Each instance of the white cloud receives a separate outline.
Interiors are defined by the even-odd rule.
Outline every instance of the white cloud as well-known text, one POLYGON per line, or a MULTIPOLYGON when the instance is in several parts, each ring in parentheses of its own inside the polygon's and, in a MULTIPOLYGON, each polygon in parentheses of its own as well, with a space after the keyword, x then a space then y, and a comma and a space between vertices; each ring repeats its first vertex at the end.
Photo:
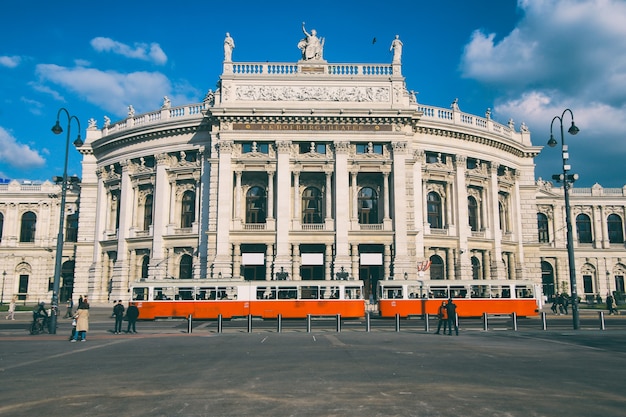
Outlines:
POLYGON ((0 128, 0 161, 14 167, 22 169, 31 168, 36 168, 44 166, 45 162, 44 158, 35 150, 34 150, 27 145, 18 143, 17 139, 12 136, 10 132, 1 127, 0 128))
POLYGON ((135 43, 132 47, 123 43, 104 37, 97 37, 91 40, 91 44, 94 49, 99 52, 110 52, 121 55, 128 58, 138 59, 152 62, 159 65, 164 65, 167 61, 167 56, 158 43, 153 43, 149 44, 143 43, 135 43))
MULTIPOLYGON (((524 121, 533 133, 533 143, 542 145, 546 143, 552 118, 561 115, 565 108, 572 108, 578 126, 581 130, 571 154, 584 159, 583 164, 600 165, 599 160, 609 157, 616 161, 626 159, 626 53, 626 2, 614 0, 518 0, 518 6, 524 14, 511 32, 500 38, 495 34, 475 31, 465 48, 460 65, 463 76, 474 79, 498 92, 500 97, 494 104, 494 114, 514 118, 517 124, 524 121)), ((597 175, 616 181, 616 174, 622 178, 617 181, 626 182, 624 174, 616 170, 610 175, 606 159, 604 172, 598 168, 597 175)), ((567 114, 563 123, 571 123, 567 114)))
POLYGON ((0 56, 0 66, 4 66, 9 68, 13 68, 17 67, 20 63, 22 59, 18 56, 0 56))
POLYGON ((72 91, 93 104, 118 117, 126 117, 128 105, 132 105, 138 113, 153 110, 161 105, 163 96, 168 95, 171 99, 173 104, 190 102, 188 97, 172 93, 173 88, 168 78, 160 72, 144 72, 122 73, 114 71, 104 71, 91 68, 80 67, 69 68, 51 64, 39 64, 36 71, 42 82, 50 82, 72 91))

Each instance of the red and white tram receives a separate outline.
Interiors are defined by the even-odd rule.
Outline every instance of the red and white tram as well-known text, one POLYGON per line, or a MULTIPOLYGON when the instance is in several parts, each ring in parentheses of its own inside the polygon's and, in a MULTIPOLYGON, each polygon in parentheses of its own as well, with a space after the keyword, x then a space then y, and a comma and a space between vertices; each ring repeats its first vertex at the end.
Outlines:
POLYGON ((140 312, 139 319, 154 319, 160 317, 186 317, 190 315, 195 319, 216 319, 220 315, 224 318, 251 316, 266 318, 276 318, 279 314, 284 318, 305 318, 309 314, 313 316, 338 315, 347 318, 358 318, 364 316, 365 304, 363 297, 363 282, 354 280, 320 281, 221 281, 212 281, 186 282, 182 281, 136 282, 131 287, 132 298, 130 303, 136 305, 140 312))
POLYGON ((452 298, 457 307, 457 313, 459 317, 481 317, 484 313, 491 314, 509 314, 516 313, 519 317, 538 315, 540 303, 541 290, 537 285, 529 281, 503 280, 415 280, 409 281, 386 280, 378 282, 378 301, 380 316, 385 317, 393 317, 397 314, 401 317, 427 314, 435 316, 442 301, 452 298))

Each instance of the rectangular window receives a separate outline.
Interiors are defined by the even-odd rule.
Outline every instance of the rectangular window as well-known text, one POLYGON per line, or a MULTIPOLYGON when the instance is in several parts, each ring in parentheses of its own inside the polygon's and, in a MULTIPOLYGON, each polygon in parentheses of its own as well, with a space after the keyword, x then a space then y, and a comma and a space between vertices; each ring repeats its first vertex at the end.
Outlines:
POLYGON ((587 294, 591 294, 593 293, 593 289, 592 276, 590 275, 584 275, 583 277, 583 281, 584 293, 587 294))
POLYGON ((245 143, 242 143, 242 153, 259 153, 268 154, 269 152, 269 144, 265 143, 249 142, 245 143))
POLYGON ((375 154, 382 155, 383 153, 383 145, 381 144, 376 144, 369 142, 371 143, 363 144, 357 144, 356 146, 356 150, 357 154, 375 154))

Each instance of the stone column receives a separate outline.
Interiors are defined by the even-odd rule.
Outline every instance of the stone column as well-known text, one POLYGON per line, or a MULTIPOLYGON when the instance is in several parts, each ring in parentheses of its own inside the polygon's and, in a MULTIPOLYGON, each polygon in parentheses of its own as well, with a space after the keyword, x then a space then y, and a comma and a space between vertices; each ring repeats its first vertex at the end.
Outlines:
POLYGON ((274 270, 279 271, 281 267, 288 271, 291 266, 291 260, 289 236, 291 225, 289 213, 291 204, 289 196, 291 196, 291 176, 290 167, 291 145, 291 141, 280 141, 276 143, 278 152, 277 157, 277 172, 276 177, 278 198, 276 212, 277 212, 276 231, 276 252, 274 262, 274 270))
MULTIPOLYGON (((335 222, 335 255, 334 264, 336 272, 342 267, 347 271, 350 266, 350 247, 349 243, 350 213, 349 174, 348 167, 348 155, 350 147, 348 142, 334 142, 335 154, 335 164, 334 168, 335 182, 335 222)), ((327 222, 327 227, 333 225, 327 222)), ((329 181, 329 177, 327 177, 327 185, 329 181)))
POLYGON ((232 216, 233 188, 233 174, 231 156, 232 158, 233 145, 233 141, 221 141, 216 144, 219 155, 218 180, 217 229, 216 238, 216 254, 213 273, 217 274, 221 272, 224 277, 231 276, 232 259, 231 255, 230 228, 232 216))

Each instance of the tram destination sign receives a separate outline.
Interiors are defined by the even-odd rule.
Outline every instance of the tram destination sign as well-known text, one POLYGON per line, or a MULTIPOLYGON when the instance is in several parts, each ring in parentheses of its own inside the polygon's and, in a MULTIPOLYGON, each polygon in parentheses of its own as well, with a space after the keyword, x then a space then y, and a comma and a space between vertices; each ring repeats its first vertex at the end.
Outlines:
POLYGON ((233 123, 233 130, 277 131, 329 131, 352 132, 388 132, 392 130, 392 125, 368 124, 320 124, 298 123, 288 123, 284 124, 280 123, 233 123))

